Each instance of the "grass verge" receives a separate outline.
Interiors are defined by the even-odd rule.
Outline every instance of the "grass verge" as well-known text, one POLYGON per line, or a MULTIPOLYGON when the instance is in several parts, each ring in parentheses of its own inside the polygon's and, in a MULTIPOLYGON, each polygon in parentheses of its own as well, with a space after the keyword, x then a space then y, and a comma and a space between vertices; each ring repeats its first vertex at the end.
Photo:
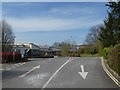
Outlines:
POLYGON ((81 57, 98 57, 100 55, 96 54, 92 55, 93 54, 81 54, 81 57))

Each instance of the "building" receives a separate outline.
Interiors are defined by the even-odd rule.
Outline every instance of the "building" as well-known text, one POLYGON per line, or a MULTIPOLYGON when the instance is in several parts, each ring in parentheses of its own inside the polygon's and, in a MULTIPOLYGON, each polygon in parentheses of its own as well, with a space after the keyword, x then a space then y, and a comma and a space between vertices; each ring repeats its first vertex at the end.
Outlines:
POLYGON ((14 45, 14 47, 13 48, 15 52, 19 52, 21 54, 22 58, 26 55, 25 54, 29 52, 29 55, 32 55, 33 53, 33 49, 35 51, 39 51, 40 49, 38 46, 32 43, 21 43, 14 45))
POLYGON ((52 55, 57 56, 61 56, 61 48, 55 47, 50 47, 50 51, 52 55))

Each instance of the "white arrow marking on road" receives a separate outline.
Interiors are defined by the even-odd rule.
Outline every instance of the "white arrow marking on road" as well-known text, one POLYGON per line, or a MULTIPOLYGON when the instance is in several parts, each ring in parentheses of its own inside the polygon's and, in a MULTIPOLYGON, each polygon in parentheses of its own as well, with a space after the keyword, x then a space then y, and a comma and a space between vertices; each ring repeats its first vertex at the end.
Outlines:
POLYGON ((85 72, 84 70, 84 66, 82 65, 80 65, 81 69, 82 72, 77 72, 84 78, 82 79, 86 79, 86 77, 88 73, 89 72, 85 72))
POLYGON ((40 68, 40 65, 39 65, 35 67, 29 71, 24 74, 18 77, 23 77, 30 73, 36 69, 40 68))

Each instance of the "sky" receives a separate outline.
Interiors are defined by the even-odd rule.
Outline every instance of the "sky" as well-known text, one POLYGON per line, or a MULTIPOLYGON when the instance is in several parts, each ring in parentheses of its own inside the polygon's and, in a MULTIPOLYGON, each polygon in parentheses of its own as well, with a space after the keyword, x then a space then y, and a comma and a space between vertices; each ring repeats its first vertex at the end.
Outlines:
POLYGON ((16 37, 15 42, 16 43, 24 43, 31 42, 36 44, 45 45, 51 45, 55 42, 70 41, 70 42, 75 41, 77 45, 78 44, 84 44, 84 41, 91 27, 103 23, 103 21, 107 15, 107 7, 104 5, 107 3, 103 2, 3 2, 2 5, 2 17, 11 25, 16 37))
MULTIPOLYGON (((1 0, 4 2, 106 2, 110 0, 108 0, 1 0)), ((117 0, 111 0, 114 1, 119 1, 117 0)))

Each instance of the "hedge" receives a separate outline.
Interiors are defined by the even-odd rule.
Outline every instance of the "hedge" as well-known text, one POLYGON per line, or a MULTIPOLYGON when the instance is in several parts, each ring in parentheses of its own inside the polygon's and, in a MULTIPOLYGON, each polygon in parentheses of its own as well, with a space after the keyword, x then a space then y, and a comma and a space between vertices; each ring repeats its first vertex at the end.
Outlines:
POLYGON ((120 44, 116 45, 115 45, 113 49, 112 48, 109 54, 108 53, 108 58, 110 67, 120 75, 120 44))
POLYGON ((21 54, 17 52, 0 52, 0 56, 2 57, 2 63, 10 62, 19 61, 21 60, 21 54))
POLYGON ((103 56, 106 60, 108 57, 108 55, 111 49, 112 48, 106 47, 103 49, 103 56))

